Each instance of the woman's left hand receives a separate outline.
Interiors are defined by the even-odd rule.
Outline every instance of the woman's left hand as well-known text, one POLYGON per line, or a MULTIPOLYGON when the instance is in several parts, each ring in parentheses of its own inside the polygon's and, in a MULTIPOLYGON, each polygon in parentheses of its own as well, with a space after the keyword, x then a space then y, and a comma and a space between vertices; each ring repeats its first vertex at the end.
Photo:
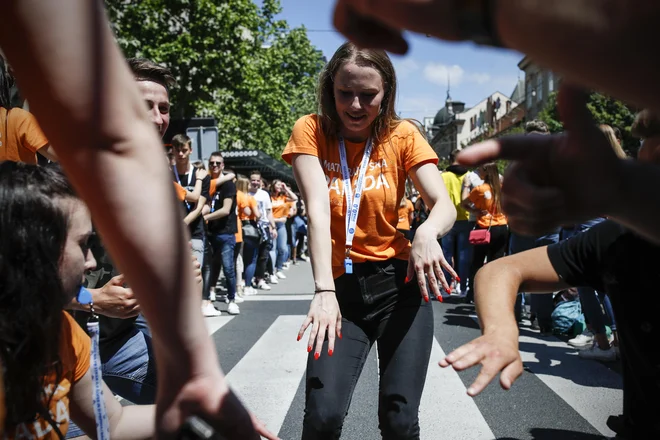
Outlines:
POLYGON ((459 280, 457 275, 451 266, 446 260, 443 253, 436 234, 431 231, 427 232, 423 225, 416 231, 410 254, 406 282, 411 281, 415 274, 422 295, 425 301, 429 302, 429 295, 426 284, 427 277, 432 291, 438 300, 442 301, 441 287, 448 293, 451 292, 449 285, 444 276, 443 267, 455 279, 459 280))

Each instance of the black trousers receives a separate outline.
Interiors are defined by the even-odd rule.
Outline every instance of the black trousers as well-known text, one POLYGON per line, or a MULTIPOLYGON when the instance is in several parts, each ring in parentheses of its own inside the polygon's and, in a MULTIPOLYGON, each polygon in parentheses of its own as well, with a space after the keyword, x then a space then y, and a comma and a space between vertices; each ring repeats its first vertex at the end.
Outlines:
POLYGON ((491 236, 490 243, 486 244, 473 246, 473 256, 470 273, 469 286, 469 290, 465 300, 474 301, 474 279, 478 271, 484 264, 484 260, 490 262, 505 256, 507 248, 509 236, 509 230, 507 225, 499 225, 490 227, 490 232, 491 236))
POLYGON ((320 358, 315 361, 313 349, 308 358, 306 377, 306 400, 302 440, 339 439, 352 395, 372 345, 377 341, 380 375, 378 411, 380 431, 383 439, 419 439, 418 411, 427 372, 433 338, 434 323, 432 304, 423 302, 416 280, 404 285, 408 261, 392 259, 385 262, 354 264, 354 273, 350 275, 345 274, 334 280, 342 316, 342 339, 336 339, 333 357, 327 355, 327 338, 324 344, 320 358))

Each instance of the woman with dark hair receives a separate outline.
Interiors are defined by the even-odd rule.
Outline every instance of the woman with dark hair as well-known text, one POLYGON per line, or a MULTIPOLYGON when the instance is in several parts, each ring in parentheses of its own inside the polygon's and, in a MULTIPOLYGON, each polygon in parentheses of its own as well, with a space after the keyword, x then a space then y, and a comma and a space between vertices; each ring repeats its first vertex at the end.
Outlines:
POLYGON ((56 161, 56 155, 32 114, 20 108, 12 108, 11 97, 11 89, 14 84, 14 79, 3 59, 0 55, 0 162, 5 160, 18 161, 34 164, 38 162, 36 152, 40 153, 45 159, 56 161))
POLYGON ((297 201, 298 197, 291 191, 285 183, 276 178, 271 184, 270 190, 272 203, 272 211, 274 220, 277 227, 277 236, 274 248, 271 254, 275 253, 275 261, 274 275, 281 279, 287 278, 282 271, 285 263, 288 259, 289 255, 288 246, 288 235, 286 225, 287 220, 291 211, 292 203, 297 201))
POLYGON ((307 346, 306 401, 302 439, 336 439, 340 437, 343 423, 356 383, 372 345, 377 341, 380 373, 379 404, 379 427, 385 439, 420 438, 418 411, 426 376, 433 338, 433 311, 427 291, 427 281, 435 296, 441 298, 440 288, 449 289, 442 270, 443 266, 455 277, 454 271, 444 258, 438 239, 452 227, 456 214, 437 168, 437 157, 416 125, 398 117, 395 111, 396 75, 390 59, 384 51, 363 50, 348 42, 339 48, 324 69, 319 80, 319 114, 305 116, 297 121, 282 157, 291 164, 307 207, 309 241, 316 292, 298 336, 300 340, 308 327, 312 326, 307 346), (420 226, 412 243, 397 229, 399 204, 409 175, 430 209, 428 219, 420 226))
POLYGON ((470 273, 468 292, 465 298, 466 302, 470 303, 474 302, 474 279, 478 270, 486 263, 502 257, 506 254, 509 233, 507 223, 507 219, 501 208, 501 180, 496 163, 489 163, 480 167, 479 173, 483 179, 484 183, 474 188, 466 199, 461 202, 462 206, 468 210, 475 213, 477 217, 474 229, 487 229, 490 233, 490 239, 488 243, 475 245, 470 273))
MULTIPOLYGON (((6 233, 0 234, 0 358, 4 367, 2 372, 8 405, 4 430, 7 438, 63 439, 68 430, 69 416, 90 435, 96 434, 90 361, 90 339, 63 308, 76 296, 82 285, 85 271, 93 269, 96 263, 87 244, 92 231, 90 216, 84 203, 77 198, 64 176, 56 169, 6 161, 0 165, 0 230, 6 233)), ((154 434, 155 406, 140 406, 122 407, 103 383, 103 394, 112 439, 133 439, 150 438, 154 434)))

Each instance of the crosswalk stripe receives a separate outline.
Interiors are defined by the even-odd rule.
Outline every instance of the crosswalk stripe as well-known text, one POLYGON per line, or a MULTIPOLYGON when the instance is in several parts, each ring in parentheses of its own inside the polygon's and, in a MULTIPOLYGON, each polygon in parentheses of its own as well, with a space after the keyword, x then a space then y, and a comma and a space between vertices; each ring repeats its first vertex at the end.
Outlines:
POLYGON ((519 343, 527 345, 532 349, 521 350, 521 357, 526 366, 544 383, 603 435, 610 436, 615 435, 606 425, 607 418, 611 415, 617 415, 622 413, 623 392, 621 376, 598 362, 579 358, 573 348, 555 338, 545 340, 528 336, 520 335, 519 343))
POLYGON ((231 370, 227 376, 228 382, 246 404, 266 425, 273 432, 279 432, 288 410, 295 396, 305 370, 307 354, 303 346, 296 342, 295 337, 305 316, 291 315, 280 315, 248 352, 231 370))
POLYGON ((210 317, 204 318, 208 330, 210 335, 212 335, 233 319, 234 319, 234 316, 228 316, 224 315, 222 316, 214 317, 210 317))
POLYGON ((309 294, 275 294, 262 293, 252 296, 248 296, 242 297, 247 301, 296 301, 294 300, 310 301, 313 299, 313 295, 309 294))
POLYGON ((457 372, 451 368, 440 368, 437 363, 445 354, 438 341, 434 337, 431 353, 431 358, 421 402, 419 419, 422 438, 440 438, 444 440, 491 439, 496 438, 473 399, 467 395, 465 386, 457 372))

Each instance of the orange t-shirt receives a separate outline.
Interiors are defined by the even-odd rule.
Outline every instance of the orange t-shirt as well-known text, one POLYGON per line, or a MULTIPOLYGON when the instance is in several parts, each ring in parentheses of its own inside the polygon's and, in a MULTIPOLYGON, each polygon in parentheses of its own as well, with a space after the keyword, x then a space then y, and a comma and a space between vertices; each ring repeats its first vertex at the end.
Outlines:
POLYGON ((407 199, 404 207, 399 206, 398 213, 398 222, 397 229, 406 230, 410 230, 410 214, 414 212, 414 207, 412 203, 409 199, 407 199))
MULTIPOLYGON (((73 385, 85 375, 90 366, 90 357, 91 347, 90 338, 68 313, 63 312, 61 340, 60 345, 60 355, 62 367, 62 376, 59 384, 51 383, 47 385, 49 396, 55 386, 55 393, 51 401, 50 408, 51 417, 57 423, 62 434, 66 435, 69 424, 69 394, 73 385)), ((22 438, 55 440, 59 438, 49 423, 38 417, 35 421, 18 425, 12 432, 4 432, 9 440, 22 438)))
POLYGON ((185 201, 186 196, 187 194, 187 190, 181 186, 181 185, 176 182, 174 182, 173 181, 178 201, 185 201))
POLYGON ((209 189, 209 194, 211 201, 217 189, 217 184, 216 179, 212 178, 211 179, 209 189))
MULTIPOLYGON (((426 162, 437 164, 437 156, 417 128, 409 121, 402 121, 384 144, 375 144, 366 172, 363 191, 353 244, 350 255, 353 262, 382 261, 393 258, 408 260, 410 242, 396 229, 398 222, 398 208, 405 191, 405 181, 409 170, 413 167, 426 162)), ((344 273, 346 226, 345 220, 346 206, 338 148, 338 141, 336 137, 327 138, 319 131, 317 115, 309 115, 298 119, 282 156, 290 164, 294 154, 306 154, 318 157, 326 178, 329 192, 331 216, 332 262, 334 278, 344 273)), ((347 161, 353 173, 353 186, 356 179, 356 172, 362 159, 366 142, 356 143, 346 141, 347 161)))
POLYGON ((505 215, 501 212, 495 213, 495 207, 490 185, 488 184, 482 184, 473 189, 470 193, 469 200, 474 204, 477 209, 489 211, 489 213, 485 215, 477 215, 477 225, 481 228, 487 228, 490 226, 506 225, 508 223, 505 215))
POLYGON ((281 195, 279 196, 271 197, 272 205, 272 214, 275 219, 284 218, 288 218, 291 206, 286 195, 281 195))
POLYGON ((258 206, 257 202, 255 198, 249 194, 237 190, 237 203, 238 215, 239 221, 248 220, 257 220, 255 213, 258 206), (246 215, 243 210, 247 207, 249 207, 252 213, 250 216, 246 215))
POLYGON ((32 164, 37 164, 37 159, 36 152, 40 149, 48 145, 48 141, 38 124, 35 117, 31 113, 20 108, 13 108, 8 111, 3 108, 0 111, 0 162, 7 160, 32 164), (7 113, 9 114, 8 120, 7 113))

